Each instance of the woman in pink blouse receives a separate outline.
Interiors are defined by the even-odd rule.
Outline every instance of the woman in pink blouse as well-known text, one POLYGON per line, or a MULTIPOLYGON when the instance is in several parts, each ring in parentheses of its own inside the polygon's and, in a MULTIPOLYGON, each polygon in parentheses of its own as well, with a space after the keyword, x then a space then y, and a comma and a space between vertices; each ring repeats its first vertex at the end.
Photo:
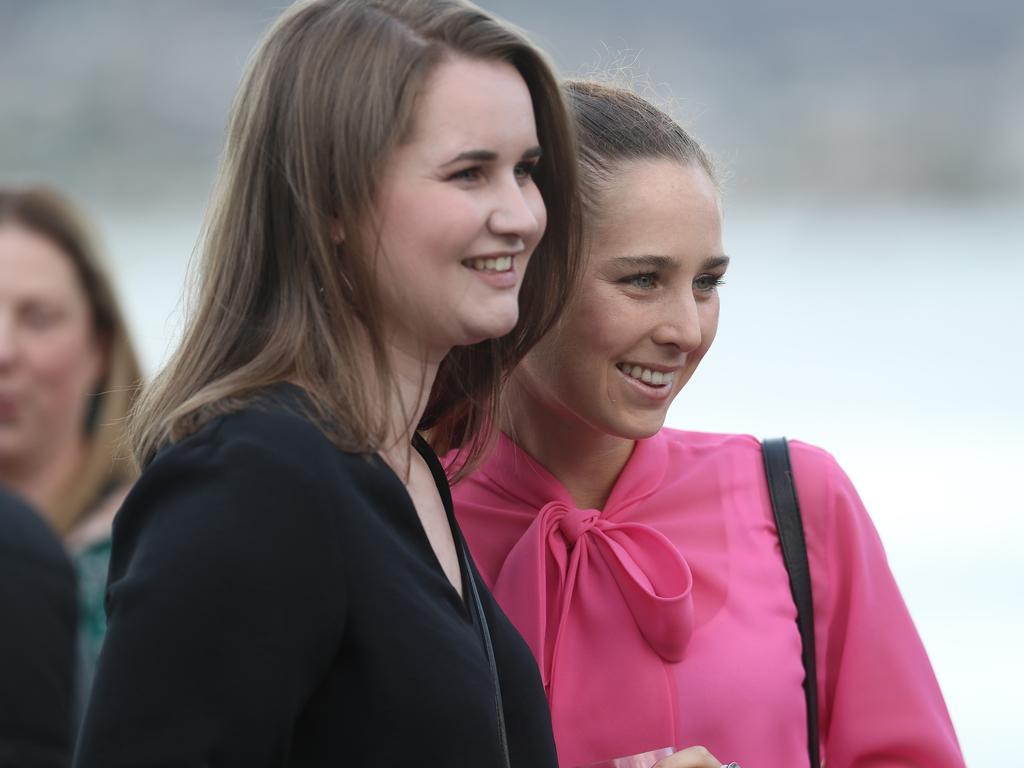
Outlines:
MULTIPOLYGON (((721 202, 712 165, 702 148, 665 114, 626 90, 578 82, 566 87, 579 122, 581 163, 588 216, 588 263, 577 294, 561 321, 514 372, 508 395, 508 420, 494 453, 453 489, 457 514, 482 574, 535 653, 549 700, 562 768, 678 745, 703 744, 710 752, 748 767, 792 768, 809 764, 800 635, 766 484, 759 442, 752 436, 687 432, 662 428, 669 405, 696 369, 717 333, 720 285, 728 264, 721 242, 721 202)), ((927 657, 886 561, 881 542, 850 480, 827 452, 808 444, 789 443, 804 525, 813 587, 821 754, 828 768, 949 767, 964 765, 955 734, 927 657)), ((707 753, 688 749, 659 761, 659 768, 718 765, 707 753)))

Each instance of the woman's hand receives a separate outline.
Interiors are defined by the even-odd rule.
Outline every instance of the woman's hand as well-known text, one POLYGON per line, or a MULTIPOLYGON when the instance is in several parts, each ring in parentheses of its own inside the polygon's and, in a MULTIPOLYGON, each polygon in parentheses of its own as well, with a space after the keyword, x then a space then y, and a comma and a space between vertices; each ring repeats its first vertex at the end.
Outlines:
POLYGON ((694 746, 675 753, 657 762, 652 768, 721 768, 723 764, 705 748, 701 746, 694 746))

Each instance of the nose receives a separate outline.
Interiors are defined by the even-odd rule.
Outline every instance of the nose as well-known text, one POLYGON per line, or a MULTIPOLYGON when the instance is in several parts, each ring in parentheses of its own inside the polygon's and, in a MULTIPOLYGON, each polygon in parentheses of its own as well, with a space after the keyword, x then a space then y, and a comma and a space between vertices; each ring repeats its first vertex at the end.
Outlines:
POLYGON ((514 176, 501 183, 497 190, 493 208, 488 220, 489 229, 495 234, 503 236, 516 238, 525 243, 535 241, 542 232, 546 222, 546 213, 543 201, 537 188, 531 184, 522 186, 514 176))
POLYGON ((698 348, 702 344, 703 334, 699 306, 692 292, 686 291, 674 301, 666 301, 660 310, 662 314, 653 334, 653 339, 657 344, 674 346, 684 353, 698 348))

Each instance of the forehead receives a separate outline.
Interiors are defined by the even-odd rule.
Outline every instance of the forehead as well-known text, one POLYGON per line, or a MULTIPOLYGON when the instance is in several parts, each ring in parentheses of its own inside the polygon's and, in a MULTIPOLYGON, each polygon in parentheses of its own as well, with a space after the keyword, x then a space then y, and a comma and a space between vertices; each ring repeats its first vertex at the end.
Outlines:
POLYGON ((0 293, 25 292, 42 295, 65 295, 72 294, 84 297, 71 260, 57 244, 50 239, 18 225, 0 225, 0 293))
POLYGON ((469 148, 514 151, 517 155, 537 143, 535 122, 530 91, 518 70, 506 62, 472 59, 454 55, 442 61, 428 78, 416 104, 412 137, 405 148, 445 159, 469 148))
POLYGON ((693 255, 704 258, 721 254, 721 216, 719 192, 705 171, 697 166, 683 166, 671 160, 630 162, 613 175, 610 188, 603 193, 599 218, 591 228, 592 254, 610 257, 626 255, 693 255))

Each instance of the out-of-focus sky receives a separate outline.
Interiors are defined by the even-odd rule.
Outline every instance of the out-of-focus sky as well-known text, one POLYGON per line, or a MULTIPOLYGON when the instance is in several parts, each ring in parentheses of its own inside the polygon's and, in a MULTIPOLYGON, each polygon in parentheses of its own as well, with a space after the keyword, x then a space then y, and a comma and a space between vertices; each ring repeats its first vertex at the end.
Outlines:
MULTIPOLYGON (((524 27, 549 52, 563 76, 615 69, 672 111, 713 150, 725 172, 725 246, 733 258, 715 347, 669 414, 673 427, 796 436, 831 449, 852 477, 871 512, 936 669, 970 765, 1007 764, 1018 753, 1016 694, 1024 685, 1021 544, 1024 540, 1024 506, 1017 485, 1024 435, 1024 318, 1020 286, 1024 284, 1024 4, 1016 0, 866 0, 856 3, 654 0, 484 0, 484 6, 524 27)), ((226 116, 248 52, 284 4, 260 1, 0 0, 0 179, 43 179, 66 188, 93 214, 107 243, 124 303, 148 370, 155 370, 176 338, 184 277, 220 152, 226 116)))

